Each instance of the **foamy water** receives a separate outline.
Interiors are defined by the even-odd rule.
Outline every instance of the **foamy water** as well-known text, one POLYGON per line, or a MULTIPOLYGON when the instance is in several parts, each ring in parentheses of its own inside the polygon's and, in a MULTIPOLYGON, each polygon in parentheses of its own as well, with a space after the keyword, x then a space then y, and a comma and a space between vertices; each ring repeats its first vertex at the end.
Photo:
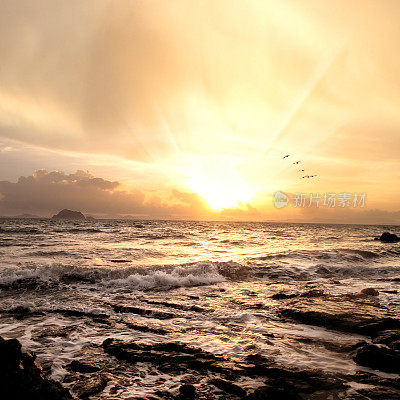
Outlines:
MULTIPOLYGON (((399 227, 299 224, 138 221, 105 221, 61 222, 46 220, 3 220, 0 226, 0 308, 3 312, 0 321, 0 336, 19 338, 25 347, 37 352, 39 360, 51 362, 52 377, 62 380, 66 375, 65 365, 72 360, 90 354, 100 358, 100 352, 93 347, 109 337, 139 340, 147 344, 165 340, 178 340, 239 362, 252 352, 259 352, 283 364, 324 370, 353 372, 359 369, 350 357, 330 350, 320 344, 319 340, 344 343, 351 343, 366 338, 282 320, 278 314, 283 302, 271 296, 276 294, 294 295, 316 289, 332 295, 355 293, 366 287, 378 289, 380 304, 392 312, 399 313, 400 249, 399 244, 383 244, 372 239, 385 230, 400 234, 399 227), (29 308, 31 315, 20 319, 11 318, 6 312, 17 307, 29 308), (128 324, 132 322, 156 329, 163 329, 165 334, 132 330, 128 324), (63 329, 63 335, 45 337, 43 331, 63 329), (103 315, 107 318, 107 323, 100 322, 103 315)), ((130 384, 118 391, 118 399, 148 393, 148 384, 130 384)), ((163 384, 167 390, 174 384, 172 377, 163 384)), ((111 398, 106 390, 97 398, 111 398)))

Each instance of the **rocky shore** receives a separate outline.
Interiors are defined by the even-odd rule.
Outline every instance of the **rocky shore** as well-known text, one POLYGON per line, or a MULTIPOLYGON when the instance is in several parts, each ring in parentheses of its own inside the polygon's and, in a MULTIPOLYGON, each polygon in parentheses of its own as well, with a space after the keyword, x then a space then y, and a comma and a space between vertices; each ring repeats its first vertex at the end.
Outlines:
POLYGON ((5 340, 0 336, 0 395, 2 399, 13 400, 20 400, 24 399, 37 400, 67 400, 73 398, 68 389, 64 388, 60 383, 46 377, 41 367, 35 361, 36 356, 30 352, 21 352, 21 345, 19 341, 15 339, 5 340))
MULTIPOLYGON (((153 388, 153 394, 142 397, 130 397, 137 400, 176 399, 276 399, 288 400, 339 399, 355 400, 396 399, 400 397, 400 320, 379 304, 379 296, 373 290, 364 290, 360 293, 333 296, 317 290, 310 290, 287 297, 275 295, 274 300, 281 303, 279 314, 283 321, 300 323, 355 335, 344 341, 331 341, 322 337, 312 339, 298 338, 298 342, 311 343, 352 358, 360 368, 353 373, 328 373, 317 369, 307 368, 302 369, 281 365, 268 355, 252 351, 242 360, 215 354, 177 340, 170 340, 174 333, 154 325, 154 319, 161 321, 176 317, 173 313, 152 313, 147 309, 114 304, 109 305, 118 312, 132 315, 131 319, 122 321, 132 330, 131 340, 123 340, 110 337, 104 340, 101 345, 92 344, 82 352, 81 357, 64 366, 68 372, 63 381, 62 385, 48 378, 31 353, 23 353, 18 340, 0 340, 2 391, 11 399, 51 399, 90 398, 95 399, 98 395, 117 400, 120 388, 135 384, 137 377, 153 388), (152 332, 160 339, 155 343, 142 342, 134 332, 152 332), (150 319, 149 324, 135 322, 135 314, 150 319), (167 379, 174 382, 169 391, 163 387, 167 379)), ((67 316, 86 319, 92 324, 112 325, 116 322, 105 314, 68 313, 63 309, 53 311, 67 316)), ((35 336, 35 340, 44 341, 57 337, 68 337, 72 331, 67 329, 47 329, 35 336)), ((8 311, 8 316, 14 318, 29 318, 33 315, 28 310, 17 309, 8 311)))

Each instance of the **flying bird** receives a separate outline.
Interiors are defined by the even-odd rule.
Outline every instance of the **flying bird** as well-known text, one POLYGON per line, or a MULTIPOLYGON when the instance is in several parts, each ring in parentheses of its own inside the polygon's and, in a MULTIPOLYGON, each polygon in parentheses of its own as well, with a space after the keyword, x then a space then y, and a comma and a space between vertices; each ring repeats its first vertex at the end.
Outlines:
POLYGON ((296 161, 298 162, 294 162, 293 164, 298 164, 302 161, 296 161))
POLYGON ((302 169, 300 170, 298 171, 300 172, 304 172, 306 170, 302 169))
POLYGON ((301 177, 302 179, 305 178, 312 178, 318 176, 316 175, 306 175, 301 177))
POLYGON ((282 158, 284 159, 290 156, 291 155, 286 155, 282 158))

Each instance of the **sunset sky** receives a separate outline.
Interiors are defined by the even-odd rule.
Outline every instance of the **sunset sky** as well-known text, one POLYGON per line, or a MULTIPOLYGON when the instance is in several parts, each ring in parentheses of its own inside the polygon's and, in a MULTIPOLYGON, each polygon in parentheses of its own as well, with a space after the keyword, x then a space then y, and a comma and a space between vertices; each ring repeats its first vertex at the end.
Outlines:
POLYGON ((3 0, 0 8, 0 215, 33 214, 48 216, 64 208, 76 209, 91 215, 112 217, 129 215, 140 218, 168 218, 386 223, 400 223, 400 2, 396 0, 359 1, 161 0, 85 0, 3 0), (365 207, 324 208, 304 207, 275 209, 271 198, 276 191, 287 193, 366 193, 365 207), (316 178, 301 180, 302 170, 316 178))

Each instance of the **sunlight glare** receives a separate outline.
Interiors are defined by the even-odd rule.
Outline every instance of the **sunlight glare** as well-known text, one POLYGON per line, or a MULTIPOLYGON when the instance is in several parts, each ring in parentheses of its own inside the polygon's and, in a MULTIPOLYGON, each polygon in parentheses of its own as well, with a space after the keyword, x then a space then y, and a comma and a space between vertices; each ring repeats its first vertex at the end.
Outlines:
POLYGON ((240 161, 237 157, 231 157, 224 155, 219 156, 197 157, 191 157, 185 173, 186 177, 185 184, 193 191, 205 199, 211 208, 218 211, 241 206, 249 202, 255 193, 255 188, 247 182, 239 172, 237 168, 240 161))

